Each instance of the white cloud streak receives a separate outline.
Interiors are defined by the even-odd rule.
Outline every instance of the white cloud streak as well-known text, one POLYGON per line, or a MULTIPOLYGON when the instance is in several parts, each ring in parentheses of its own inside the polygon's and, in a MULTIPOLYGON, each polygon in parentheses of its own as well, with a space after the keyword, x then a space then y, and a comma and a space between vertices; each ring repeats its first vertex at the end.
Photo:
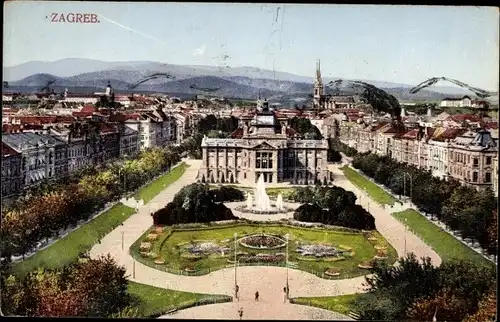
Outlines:
POLYGON ((132 32, 138 34, 142 36, 161 43, 164 45, 166 45, 167 44, 163 41, 157 38, 144 33, 131 28, 123 25, 102 15, 103 14, 98 13, 98 15, 107 21, 115 25, 132 32))

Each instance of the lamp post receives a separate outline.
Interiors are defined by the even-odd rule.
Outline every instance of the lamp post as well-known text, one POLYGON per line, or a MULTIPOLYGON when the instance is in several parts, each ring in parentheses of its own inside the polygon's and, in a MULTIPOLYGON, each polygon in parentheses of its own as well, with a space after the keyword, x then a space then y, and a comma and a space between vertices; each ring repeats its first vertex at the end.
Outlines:
POLYGON ((406 257, 407 253, 407 242, 406 238, 407 230, 407 218, 405 218, 404 235, 404 254, 406 257))
POLYGON ((122 230, 121 235, 122 238, 121 239, 121 247, 123 252, 124 248, 124 233, 122 230))
POLYGON ((289 298, 289 276, 288 259, 288 253, 289 239, 289 235, 288 233, 285 235, 286 239, 286 296, 288 300, 289 298))
POLYGON ((236 293, 237 285, 237 233, 234 233, 234 271, 235 291, 236 293))
POLYGON ((406 176, 408 176, 410 183, 410 201, 412 198, 412 185, 413 187, 412 181, 412 177, 408 172, 404 172, 403 175, 403 195, 406 196, 406 176))

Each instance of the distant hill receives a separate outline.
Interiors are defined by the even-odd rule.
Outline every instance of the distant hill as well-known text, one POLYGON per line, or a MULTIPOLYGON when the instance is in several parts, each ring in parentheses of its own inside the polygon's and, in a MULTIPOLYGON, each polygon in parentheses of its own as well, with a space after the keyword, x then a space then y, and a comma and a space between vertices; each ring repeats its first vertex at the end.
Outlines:
MULTIPOLYGON (((10 67, 3 67, 3 80, 11 82, 23 79, 34 74, 51 74, 58 77, 68 77, 86 75, 92 78, 96 72, 104 77, 132 83, 151 73, 158 72, 171 73, 179 80, 202 76, 213 76, 231 80, 240 77, 254 79, 264 79, 276 81, 313 84, 314 65, 311 69, 311 76, 304 76, 278 71, 246 66, 238 67, 228 67, 223 63, 219 66, 189 65, 178 65, 149 61, 121 61, 108 62, 96 60, 76 58, 68 58, 50 62, 33 61, 10 67)), ((458 87, 444 86, 433 86, 432 91, 440 93, 460 95, 470 93, 466 90, 458 87)), ((362 80, 382 88, 410 88, 414 85, 373 80, 362 80)), ((335 80, 341 77, 324 77, 324 83, 335 80)), ((151 81, 151 84, 164 82, 161 80, 151 81)))
MULTIPOLYGON (((102 91, 110 81, 114 89, 119 92, 151 92, 180 93, 188 95, 200 94, 220 96, 231 98, 256 99, 259 95, 266 98, 270 101, 288 105, 293 105, 299 102, 303 103, 309 102, 313 87, 312 83, 273 80, 260 78, 253 78, 238 76, 223 77, 209 76, 197 76, 189 78, 171 80, 166 78, 159 78, 139 85, 134 90, 130 90, 130 85, 152 73, 152 71, 105 70, 101 71, 81 74, 69 77, 59 77, 54 75, 43 73, 31 75, 19 81, 9 82, 10 90, 17 87, 19 91, 36 91, 50 82, 54 81, 51 88, 67 88, 73 92, 80 92, 79 88, 92 88, 96 91, 102 91), (213 91, 210 89, 218 89, 213 91)), ((451 95, 424 90, 416 94, 409 94, 407 88, 382 88, 402 101, 411 100, 439 100, 451 95)), ((340 89, 344 95, 352 93, 349 88, 344 87, 340 89)), ((327 88, 327 94, 333 90, 327 88)))

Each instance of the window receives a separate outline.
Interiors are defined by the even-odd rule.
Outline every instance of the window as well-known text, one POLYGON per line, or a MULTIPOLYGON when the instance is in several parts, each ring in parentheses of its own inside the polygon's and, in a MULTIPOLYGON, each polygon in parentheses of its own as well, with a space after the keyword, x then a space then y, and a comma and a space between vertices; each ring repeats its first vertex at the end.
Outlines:
POLYGON ((478 158, 474 158, 473 161, 473 166, 476 167, 479 165, 479 161, 478 158))
POLYGON ((492 163, 492 157, 488 156, 487 158, 486 156, 486 165, 491 165, 492 163))
POLYGON ((473 182, 477 182, 478 180, 478 172, 474 171, 473 174, 472 182, 473 180, 473 182))
POLYGON ((485 175, 485 183, 491 183, 491 172, 486 172, 485 175))

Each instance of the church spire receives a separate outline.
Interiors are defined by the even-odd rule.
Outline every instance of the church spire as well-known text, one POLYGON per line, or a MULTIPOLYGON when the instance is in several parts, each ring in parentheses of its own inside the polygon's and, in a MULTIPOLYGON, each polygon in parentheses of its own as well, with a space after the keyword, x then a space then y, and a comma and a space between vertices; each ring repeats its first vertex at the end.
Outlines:
POLYGON ((316 69, 316 81, 318 82, 322 82, 321 75, 320 63, 320 59, 317 60, 316 69))

